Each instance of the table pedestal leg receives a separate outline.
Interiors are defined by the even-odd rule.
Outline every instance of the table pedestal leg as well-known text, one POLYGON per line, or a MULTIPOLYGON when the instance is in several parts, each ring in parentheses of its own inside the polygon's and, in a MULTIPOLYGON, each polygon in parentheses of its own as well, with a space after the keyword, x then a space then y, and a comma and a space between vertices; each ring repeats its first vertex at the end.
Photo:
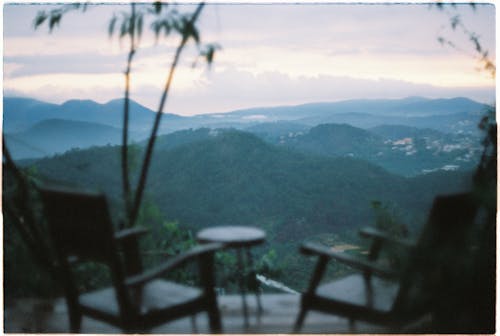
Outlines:
POLYGON ((244 324, 245 328, 248 328, 249 324, 248 319, 248 309, 246 299, 246 290, 245 271, 245 267, 243 259, 243 257, 241 249, 237 249, 237 259, 239 275, 239 283, 242 299, 243 310, 244 318, 244 324))
POLYGON ((250 281, 252 281, 254 286, 253 289, 256 297, 257 303, 257 315, 259 319, 261 314, 263 310, 262 308, 260 295, 259 286, 260 288, 257 278, 255 267, 253 262, 253 258, 250 250, 248 248, 246 251, 248 263, 248 265, 250 269, 250 281))

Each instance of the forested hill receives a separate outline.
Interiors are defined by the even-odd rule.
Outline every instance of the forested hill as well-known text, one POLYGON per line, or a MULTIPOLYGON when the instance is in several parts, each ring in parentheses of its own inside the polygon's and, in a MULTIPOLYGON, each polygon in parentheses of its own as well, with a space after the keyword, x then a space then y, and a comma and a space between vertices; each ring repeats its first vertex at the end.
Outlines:
POLYGON ((31 158, 38 158, 50 155, 54 153, 62 153, 73 148, 86 148, 96 144, 119 144, 121 140, 122 134, 121 129, 116 128, 102 124, 88 122, 56 119, 48 119, 39 122, 25 131, 17 133, 4 133, 6 143, 14 159, 31 158))
MULTIPOLYGON (((233 224, 247 224, 262 227, 267 231, 272 241, 289 240, 302 241, 306 236, 362 226, 372 223, 371 201, 376 200, 393 204, 411 221, 417 222, 425 217, 427 209, 435 195, 463 190, 468 187, 468 177, 466 173, 452 172, 442 172, 411 179, 393 175, 367 162, 351 158, 330 158, 310 155, 271 145, 253 135, 237 131, 221 131, 210 137, 168 148, 160 149, 156 152, 149 177, 148 198, 154 201, 167 218, 179 220, 182 227, 197 229, 210 225, 233 224)), ((103 190, 116 202, 120 194, 119 149, 116 145, 69 152, 65 154, 37 161, 33 164, 38 174, 70 184, 103 190)))

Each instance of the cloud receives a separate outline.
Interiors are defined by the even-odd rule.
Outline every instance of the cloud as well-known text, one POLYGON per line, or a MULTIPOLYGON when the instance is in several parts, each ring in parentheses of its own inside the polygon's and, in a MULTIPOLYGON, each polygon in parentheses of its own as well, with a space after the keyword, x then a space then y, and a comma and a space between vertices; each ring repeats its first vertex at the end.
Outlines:
POLYGON ((117 73, 121 71, 124 67, 124 55, 103 55, 91 53, 79 54, 44 55, 4 56, 4 65, 16 64, 17 66, 7 74, 8 78, 12 78, 45 74, 66 74, 71 73, 94 74, 117 73))
MULTIPOLYGON (((220 43, 224 49, 216 54, 213 70, 205 76, 202 66, 192 71, 190 65, 196 50, 189 48, 183 55, 181 65, 176 72, 173 88, 166 109, 171 113, 192 114, 223 111, 254 106, 277 105, 359 98, 397 98, 412 95, 435 97, 465 96, 490 103, 494 92, 494 81, 473 69, 477 64, 470 54, 441 47, 436 41, 438 35, 446 31, 457 43, 465 38, 449 28, 448 15, 425 5, 361 5, 325 4, 319 5, 237 4, 229 5, 207 4, 200 23, 202 39, 220 43)), ((49 35, 46 31, 32 31, 32 22, 37 10, 46 7, 30 5, 21 6, 7 5, 4 12, 4 89, 58 102, 73 98, 92 99, 103 102, 123 95, 123 74, 127 51, 126 42, 110 41, 107 36, 107 24, 113 10, 119 7, 96 6, 84 14, 74 13, 64 18, 60 29, 49 35)), ((154 46, 154 38, 147 34, 133 64, 132 97, 152 108, 156 107, 172 54, 172 44, 154 46)), ((478 6, 475 12, 467 6, 457 6, 456 13, 460 14, 471 30, 478 33, 489 50, 494 49, 494 6, 478 6)))
MULTIPOLYGON (((487 103, 493 103, 495 95, 495 87, 465 87, 459 88, 434 86, 426 84, 417 84, 401 80, 387 79, 370 80, 341 76, 303 76, 295 78, 277 71, 254 74, 250 72, 228 68, 222 71, 209 72, 201 79, 193 82, 189 89, 186 84, 172 87, 164 112, 188 115, 223 112, 244 108, 264 106, 293 105, 314 102, 323 102, 362 98, 400 98, 410 96, 422 96, 432 98, 448 98, 462 96, 487 103)), ((91 99, 103 103, 123 95, 123 84, 121 76, 104 75, 98 80, 81 81, 80 85, 74 86, 64 84, 81 79, 80 75, 43 76, 30 83, 28 78, 20 78, 18 85, 4 87, 4 95, 27 96, 55 103, 61 103, 70 99, 91 99)), ((132 99, 154 110, 157 108, 163 83, 158 82, 154 85, 142 83, 132 86, 132 99)))
MULTIPOLYGON (((236 109, 257 106, 291 105, 311 102, 332 101, 361 98, 400 98, 408 96, 423 96, 432 98, 464 96, 484 102, 491 103, 494 99, 495 87, 464 87, 460 88, 446 87, 439 87, 426 84, 417 84, 400 80, 386 79, 373 80, 331 76, 318 76, 293 78, 283 73, 277 72, 268 72, 256 75, 248 72, 230 69, 221 72, 211 73, 203 84, 199 84, 192 90, 173 90, 169 99, 167 106, 169 112, 188 115, 213 112, 224 112, 236 109)), ((138 87, 136 91, 136 99, 147 106, 155 107, 157 98, 150 94, 151 87, 145 88, 138 87)))

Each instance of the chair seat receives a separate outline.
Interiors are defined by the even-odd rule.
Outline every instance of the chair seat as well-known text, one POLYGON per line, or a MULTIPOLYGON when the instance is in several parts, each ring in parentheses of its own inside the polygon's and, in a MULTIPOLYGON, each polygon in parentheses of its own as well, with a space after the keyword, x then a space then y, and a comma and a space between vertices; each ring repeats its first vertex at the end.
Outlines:
MULTIPOLYGON (((147 314, 166 309, 197 299, 203 293, 199 289, 163 280, 155 280, 146 284, 143 288, 140 309, 140 314, 147 314)), ((90 310, 99 312, 106 315, 115 317, 119 317, 119 306, 117 301, 114 287, 110 287, 104 289, 98 290, 84 294, 80 296, 80 305, 90 310)))
POLYGON ((355 306, 366 308, 384 313, 390 312, 399 289, 399 284, 394 282, 387 281, 376 277, 372 277, 371 282, 372 290, 370 303, 369 297, 370 297, 363 275, 359 274, 354 274, 319 286, 316 291, 316 295, 326 299, 355 306))

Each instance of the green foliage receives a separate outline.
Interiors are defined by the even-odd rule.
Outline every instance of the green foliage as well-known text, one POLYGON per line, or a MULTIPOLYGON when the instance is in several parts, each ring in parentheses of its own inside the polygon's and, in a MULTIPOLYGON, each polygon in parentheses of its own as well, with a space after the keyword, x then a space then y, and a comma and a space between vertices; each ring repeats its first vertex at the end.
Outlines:
POLYGON ((279 257, 275 249, 271 248, 257 260, 255 268, 258 274, 262 274, 270 278, 278 278, 282 276, 283 270, 283 265, 281 265, 279 257))
POLYGON ((143 148, 141 147, 137 144, 130 144, 128 150, 128 161, 129 167, 131 174, 137 173, 140 166, 140 157, 143 153, 143 148))
POLYGON ((33 22, 34 29, 37 29, 43 24, 47 22, 48 24, 49 32, 52 32, 55 27, 59 26, 60 22, 65 14, 71 11, 78 10, 86 11, 88 4, 74 3, 72 4, 68 4, 60 6, 59 8, 48 11, 39 11, 33 22))
MULTIPOLYGON (((449 11, 440 1, 436 4, 438 9, 446 13, 449 18, 449 23, 453 31, 459 30, 469 41, 472 45, 473 51, 472 57, 476 58, 481 65, 482 63, 482 70, 490 74, 493 79, 496 75, 496 65, 494 59, 491 59, 488 49, 486 50, 480 40, 480 36, 474 31, 469 29, 462 19, 460 15, 456 14, 452 11, 449 11)), ((463 49, 458 46, 450 39, 443 36, 438 36, 438 42, 442 45, 446 45, 456 50, 463 52, 463 49)), ((476 8, 474 3, 470 2, 471 9, 475 10, 476 8)), ((456 5, 452 4, 451 8, 456 9, 456 5)))
POLYGON ((111 276, 109 268, 105 265, 99 263, 91 262, 86 262, 75 265, 72 269, 74 278, 80 291, 85 292, 96 289, 111 285, 112 283, 111 276))
MULTIPOLYGON (((190 230, 181 227, 177 221, 167 220, 162 212, 153 201, 147 199, 143 202, 137 223, 138 226, 147 228, 150 232, 141 238, 141 253, 145 262, 145 268, 153 267, 165 261, 170 257, 183 253, 196 244, 190 230)), ((197 278, 197 270, 194 265, 187 265, 168 274, 168 279, 190 284, 194 284, 197 278)))
POLYGON ((372 208, 375 213, 375 227, 385 232, 391 236, 395 238, 407 238, 408 234, 408 229, 406 225, 402 223, 402 221, 394 206, 383 204, 379 201, 372 201, 372 208))
MULTIPOLYGON (((205 4, 203 3, 198 4, 193 12, 183 13, 177 9, 177 5, 164 5, 155 1, 151 6, 147 6, 131 3, 130 12, 123 12, 119 14, 113 14, 108 26, 108 35, 112 38, 116 30, 120 41, 125 37, 130 37, 130 42, 127 63, 127 69, 125 73, 125 98, 123 110, 122 151, 121 149, 122 194, 125 218, 122 222, 127 226, 132 226, 136 224, 142 201, 151 163, 151 159, 165 104, 177 65, 184 48, 189 41, 193 40, 198 50, 199 55, 205 58, 208 64, 212 63, 215 51, 219 47, 213 43, 201 48, 201 42, 200 34, 196 24, 197 20, 205 4), (157 112, 145 151, 136 188, 132 187, 130 182, 128 144, 129 112, 131 65, 142 35, 145 16, 153 16, 151 27, 158 41, 159 34, 163 29, 165 37, 169 36, 171 32, 176 32, 181 38, 172 57, 172 62, 167 72, 167 76, 157 112)), ((34 24, 35 30, 49 19, 49 31, 52 32, 53 28, 60 22, 64 14, 71 10, 80 8, 80 4, 74 5, 64 5, 49 12, 40 11, 35 19, 34 24)))
POLYGON ((223 288, 225 292, 236 292, 238 284, 237 280, 241 274, 238 272, 237 265, 237 257, 235 251, 221 251, 215 255, 215 267, 217 276, 216 279, 217 285, 219 288, 223 288))
POLYGON ((138 221, 139 226, 148 228, 153 234, 149 235, 154 241, 154 246, 173 255, 179 253, 179 251, 185 250, 193 246, 194 242, 190 231, 182 229, 177 221, 166 220, 165 216, 158 206, 153 202, 147 199, 142 205, 138 221))
POLYGON ((257 285, 256 278, 252 275, 257 274, 263 275, 268 278, 277 279, 282 278, 283 272, 283 265, 275 249, 266 250, 263 248, 257 248, 250 251, 243 249, 229 249, 216 253, 215 264, 217 279, 217 287, 224 289, 224 293, 235 293, 239 291, 239 280, 242 275, 251 290, 255 290, 257 285), (239 269, 238 258, 238 254, 241 254, 244 269, 239 269), (251 264, 248 253, 250 253, 251 264))
MULTIPOLYGON (((4 290, 5 300, 9 301, 19 297, 37 296, 44 297, 54 296, 58 291, 53 282, 54 276, 54 253, 49 247, 46 227, 40 215, 41 211, 41 203, 32 187, 32 181, 38 178, 36 168, 29 168, 22 171, 12 169, 11 160, 6 159, 3 166, 3 186, 2 193, 3 215, 4 290)), ((10 158, 10 154, 3 152, 6 157, 10 158)))
POLYGON ((493 213, 496 211, 497 179, 497 157, 498 153, 497 148, 497 136, 496 111, 496 107, 492 107, 487 110, 478 127, 484 132, 484 137, 482 142, 483 146, 483 152, 481 156, 481 160, 474 175, 474 186, 476 197, 480 199, 481 204, 485 206, 488 211, 493 213))
MULTIPOLYGON (((200 48, 199 55, 207 64, 210 67, 212 65, 215 55, 216 51, 222 49, 222 48, 219 44, 215 43, 210 43, 200 48)), ((194 68, 197 64, 198 57, 193 64, 194 68)))
POLYGON ((3 271, 4 281, 3 285, 4 301, 9 302, 20 297, 39 297, 41 298, 54 297, 58 295, 62 295, 61 289, 56 285, 48 272, 40 264, 35 261, 32 251, 28 250, 25 243, 17 231, 10 229, 12 225, 4 215, 4 231, 3 254, 3 271))
MULTIPOLYGON (((408 238, 409 234, 408 227, 402 222, 401 217, 394 206, 386 204, 385 205, 378 201, 372 201, 372 208, 375 213, 375 227, 386 233, 391 237, 398 239, 408 238)), ((406 249, 401 247, 387 244, 383 247, 382 254, 388 261, 391 266, 395 268, 401 268, 408 256, 406 249)))
POLYGON ((36 297, 45 298, 54 297, 62 294, 59 288, 55 284, 52 276, 49 272, 34 256, 34 252, 28 249, 25 241, 20 235, 19 231, 15 229, 12 218, 4 213, 3 220, 3 275, 4 279, 3 288, 4 299, 6 303, 12 302, 21 297, 36 297))
MULTIPOLYGON (((258 226, 266 231, 270 248, 277 252, 274 267, 284 271, 266 275, 293 288, 301 288, 310 276, 297 250, 304 239, 322 234, 336 234, 339 242, 357 242, 357 228, 374 223, 374 212, 369 208, 373 198, 396 209, 405 209, 397 212, 400 222, 408 223, 408 231, 419 232, 418 224, 424 221, 433 198, 437 195, 468 189, 467 179, 471 175, 455 172, 443 172, 407 179, 392 175, 364 161, 344 158, 323 158, 307 155, 270 145, 247 133, 232 131, 219 131, 218 135, 208 135, 209 130, 180 132, 167 143, 159 141, 155 161, 152 166, 147 198, 138 223, 151 229, 151 237, 158 238, 168 236, 163 245, 146 237, 144 251, 157 251, 164 249, 185 250, 190 244, 183 245, 182 241, 189 241, 196 231, 209 226, 226 224, 258 226)), ((36 161, 33 166, 45 176, 65 182, 102 190, 107 194, 112 207, 111 212, 115 216, 119 213, 120 189, 116 172, 119 168, 119 148, 110 146, 77 151, 36 161)), ((233 265, 233 255, 229 254, 224 261, 219 260, 218 269, 223 273, 233 265)), ((267 251, 256 250, 256 264, 267 251)), ((332 276, 345 271, 332 265, 332 276)), ((154 261, 159 263, 164 256, 158 255, 154 261)))

